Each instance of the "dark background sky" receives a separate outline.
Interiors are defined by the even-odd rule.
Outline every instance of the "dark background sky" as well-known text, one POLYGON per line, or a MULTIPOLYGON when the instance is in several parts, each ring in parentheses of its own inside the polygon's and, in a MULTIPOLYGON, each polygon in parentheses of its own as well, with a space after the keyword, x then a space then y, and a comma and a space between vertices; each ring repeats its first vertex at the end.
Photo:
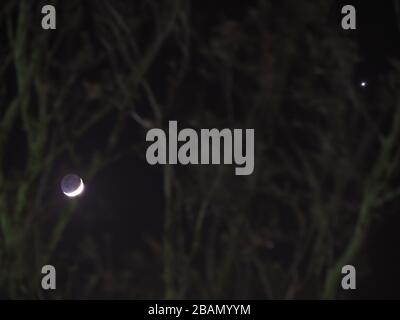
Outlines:
MULTIPOLYGON (((339 1, 340 5, 353 4, 357 10, 357 31, 353 31, 359 42, 362 59, 359 72, 360 76, 359 81, 366 81, 369 85, 368 89, 373 89, 374 83, 391 68, 387 58, 400 58, 400 32, 396 22, 395 9, 392 1, 384 1, 380 2, 374 1, 339 1)), ((364 249, 368 254, 372 272, 358 283, 359 290, 356 291, 355 298, 364 298, 373 297, 381 299, 399 297, 400 275, 400 250, 395 249, 400 243, 400 235, 398 231, 400 224, 400 217, 398 210, 394 209, 375 221, 364 249)))
MULTIPOLYGON (((162 171, 160 167, 148 165, 144 158, 135 153, 127 155, 103 169, 87 184, 84 194, 78 200, 78 208, 66 230, 55 257, 61 278, 67 282, 65 278, 76 261, 82 257, 76 254, 84 241, 93 241, 100 250, 101 259, 109 270, 121 270, 127 262, 125 252, 134 253, 148 247, 151 239, 162 241, 163 233, 163 216, 164 204, 162 171)), ((369 85, 362 90, 368 95, 391 68, 388 58, 400 58, 400 31, 396 23, 395 11, 392 1, 355 1, 337 1, 333 8, 330 23, 337 23, 337 32, 356 39, 360 47, 361 60, 354 83, 354 87, 359 87, 361 81, 366 81, 369 85), (353 4, 357 10, 357 30, 342 31, 341 22, 340 8, 346 4, 353 4)), ((387 206, 387 212, 373 220, 371 231, 363 248, 363 252, 367 260, 364 264, 370 269, 360 271, 361 276, 357 283, 358 290, 345 296, 350 299, 361 298, 400 298, 400 250, 397 249, 400 243, 400 216, 398 208, 387 206)), ((193 2, 193 24, 203 31, 199 34, 206 39, 213 31, 210 27, 217 21, 224 19, 241 19, 252 1, 202 0, 193 2)), ((92 150, 102 146, 105 132, 116 121, 113 116, 103 121, 77 148, 89 157, 92 150)), ((69 162, 63 163, 61 158, 51 184, 55 192, 49 197, 54 197, 59 205, 66 205, 71 200, 63 196, 58 185, 64 175, 71 172, 81 174, 80 169, 75 167, 69 162)), ((125 131, 120 143, 126 145, 133 141, 144 143, 144 135, 132 119, 125 131)), ((94 35, 90 1, 84 3, 88 35, 94 35)), ((16 166, 26 155, 11 143, 12 154, 9 166, 16 166)), ((88 268, 82 273, 82 281, 87 281, 91 274, 96 272, 92 264, 81 261, 80 265, 88 268)), ((102 66, 87 71, 90 77, 96 79, 102 66)), ((172 115, 185 125, 185 110, 172 115)), ((160 93, 163 89, 162 80, 155 80, 155 86, 160 93)), ((154 273, 162 271, 154 267, 150 263, 146 267, 154 273)), ((19 141, 21 132, 17 129, 14 135, 15 141, 19 141)), ((187 97, 182 91, 182 99, 190 103, 192 97, 187 97)), ((61 13, 59 23, 68 21, 61 13)), ((196 108, 196 100, 188 108, 196 108)), ((213 87, 209 90, 219 90, 213 87)))
MULTIPOLYGON (((68 228, 64 245, 69 246, 78 239, 77 234, 95 236, 101 242, 110 241, 110 254, 115 263, 119 263, 118 256, 121 250, 134 247, 141 248, 149 234, 161 237, 162 231, 162 217, 160 213, 163 206, 161 184, 162 178, 159 168, 150 166, 135 157, 127 157, 107 168, 88 185, 84 196, 79 200, 81 204, 77 214, 68 228)), ((396 23, 392 1, 351 1, 357 8, 357 31, 347 31, 358 39, 361 48, 362 60, 359 70, 359 79, 355 80, 354 86, 360 85, 357 81, 368 81, 368 90, 373 90, 374 83, 390 68, 387 60, 388 56, 400 58, 399 33, 396 23)), ((398 290, 400 283, 400 250, 395 249, 400 243, 400 214, 395 210, 374 221, 370 236, 364 248, 368 255, 371 271, 368 275, 358 282, 358 290, 354 293, 349 294, 349 298, 375 298, 400 297, 398 290)), ((206 21, 223 17, 237 18, 243 13, 243 6, 240 2, 202 1, 194 4, 195 16, 207 25, 206 21)), ((335 12, 340 12, 341 6, 351 2, 339 1, 335 12)), ((338 22, 338 32, 343 32, 340 27, 340 13, 336 18, 338 22)))
MULTIPOLYGON (((118 258, 120 252, 127 248, 139 248, 144 245, 147 235, 162 237, 162 217, 160 213, 163 206, 161 184, 162 178, 159 168, 150 166, 133 156, 117 162, 99 174, 86 188, 84 196, 79 200, 81 204, 78 212, 67 229, 64 245, 68 247, 76 240, 80 241, 82 235, 90 235, 96 237, 100 242, 110 246, 109 259, 121 264, 118 258)), ((372 89, 379 76, 387 71, 389 67, 387 57, 400 57, 399 32, 396 23, 392 1, 352 1, 357 10, 357 31, 347 31, 358 39, 361 48, 362 60, 357 81, 368 81, 368 90, 372 89)), ((348 298, 375 298, 400 297, 397 290, 400 286, 400 250, 394 249, 400 245, 400 215, 396 210, 374 221, 372 231, 364 248, 367 253, 372 272, 358 282, 358 291, 350 294, 348 298)), ((201 23, 224 16, 236 18, 243 12, 243 5, 238 2, 210 1, 202 1, 194 6, 201 23)), ((350 3, 347 1, 338 1, 338 7, 334 8, 339 12, 342 5, 350 3)), ((338 32, 342 32, 338 19, 338 32)))

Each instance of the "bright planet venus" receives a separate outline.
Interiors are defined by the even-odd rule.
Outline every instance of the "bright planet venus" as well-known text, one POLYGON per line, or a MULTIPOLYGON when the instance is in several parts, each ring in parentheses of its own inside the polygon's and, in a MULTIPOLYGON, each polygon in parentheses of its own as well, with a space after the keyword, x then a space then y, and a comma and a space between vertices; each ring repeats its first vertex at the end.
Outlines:
POLYGON ((84 190, 84 185, 83 181, 78 175, 74 174, 69 174, 65 176, 64 176, 61 182, 61 187, 62 191, 66 196, 71 197, 75 197, 81 194, 84 190))

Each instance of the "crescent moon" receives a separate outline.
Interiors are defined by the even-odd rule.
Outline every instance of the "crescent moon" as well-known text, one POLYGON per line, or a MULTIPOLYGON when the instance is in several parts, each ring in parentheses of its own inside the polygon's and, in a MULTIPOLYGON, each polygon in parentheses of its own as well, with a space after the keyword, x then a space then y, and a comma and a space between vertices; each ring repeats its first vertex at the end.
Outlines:
POLYGON ((80 179, 80 184, 77 189, 74 190, 74 191, 67 193, 68 192, 64 192, 65 195, 69 197, 74 197, 80 195, 84 190, 84 184, 82 179, 80 179))

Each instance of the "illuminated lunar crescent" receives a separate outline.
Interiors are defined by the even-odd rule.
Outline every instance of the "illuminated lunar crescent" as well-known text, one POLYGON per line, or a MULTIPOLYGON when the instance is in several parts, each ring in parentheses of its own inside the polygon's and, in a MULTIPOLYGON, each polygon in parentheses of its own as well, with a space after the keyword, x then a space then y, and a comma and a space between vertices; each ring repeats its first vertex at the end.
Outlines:
POLYGON ((69 197, 75 197, 81 194, 84 190, 84 184, 82 179, 78 176, 74 174, 69 174, 62 179, 61 183, 61 187, 64 194, 69 197))

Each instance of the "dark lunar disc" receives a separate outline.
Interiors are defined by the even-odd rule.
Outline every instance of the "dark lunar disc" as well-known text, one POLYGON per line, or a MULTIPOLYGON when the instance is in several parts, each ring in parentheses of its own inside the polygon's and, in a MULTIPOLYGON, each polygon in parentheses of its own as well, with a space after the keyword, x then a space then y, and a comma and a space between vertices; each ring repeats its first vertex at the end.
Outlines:
POLYGON ((76 190, 80 187, 81 183, 81 178, 78 176, 74 174, 69 174, 65 176, 64 177, 61 182, 61 188, 63 192, 68 194, 75 191, 76 190))

